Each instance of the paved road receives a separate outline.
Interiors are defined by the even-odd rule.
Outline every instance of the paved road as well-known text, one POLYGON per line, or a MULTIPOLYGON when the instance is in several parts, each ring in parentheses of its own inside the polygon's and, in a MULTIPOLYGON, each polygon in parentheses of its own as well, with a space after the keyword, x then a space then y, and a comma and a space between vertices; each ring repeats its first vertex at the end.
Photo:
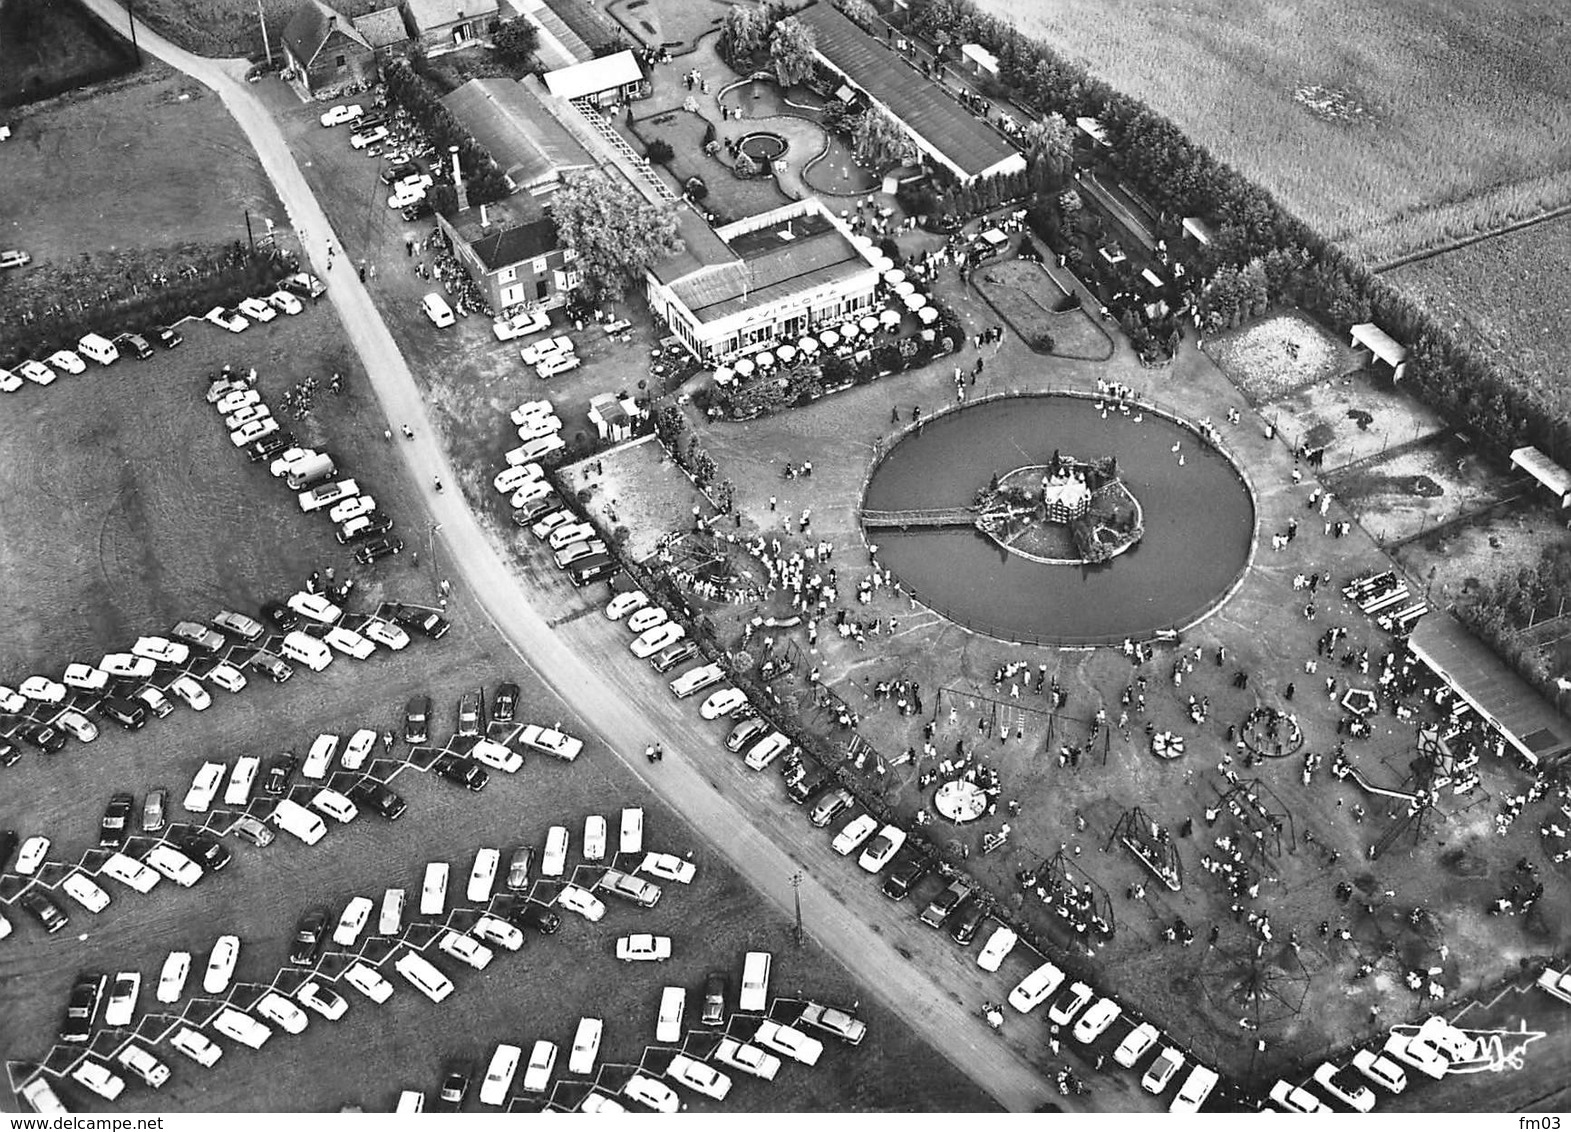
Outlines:
MULTIPOLYGON (((980 1021, 979 1005, 1008 989, 957 958, 946 939, 920 926, 905 905, 892 905, 779 801, 778 786, 762 797, 766 775, 750 780, 760 802, 744 809, 707 776, 712 769, 681 755, 683 751, 714 750, 714 736, 700 725, 693 705, 678 708, 645 665, 630 658, 623 638, 602 618, 590 617, 553 631, 531 600, 529 584, 512 573, 457 490, 435 491, 432 478, 458 482, 425 411, 419 388, 382 318, 340 251, 330 272, 326 249, 340 245, 272 117, 244 79, 245 61, 206 59, 180 49, 137 22, 137 39, 143 49, 215 90, 253 145, 283 204, 313 270, 329 283, 329 294, 389 421, 416 429, 416 441, 400 446, 460 576, 512 647, 665 802, 723 850, 735 868, 768 899, 787 912, 793 907, 792 874, 803 873, 800 892, 812 936, 919 1033, 1009 1109, 1029 1112, 1049 1101, 1071 1108, 1032 1061, 1046 1055, 1043 1020, 1011 1019, 1003 1041, 980 1021), (657 739, 672 753, 656 767, 643 762, 642 748, 657 739)), ((1124 1080, 1102 1079, 1095 1086, 1100 1108, 1154 1107, 1124 1080)), ((93 10, 124 34, 128 16, 113 0, 85 0, 93 10)))

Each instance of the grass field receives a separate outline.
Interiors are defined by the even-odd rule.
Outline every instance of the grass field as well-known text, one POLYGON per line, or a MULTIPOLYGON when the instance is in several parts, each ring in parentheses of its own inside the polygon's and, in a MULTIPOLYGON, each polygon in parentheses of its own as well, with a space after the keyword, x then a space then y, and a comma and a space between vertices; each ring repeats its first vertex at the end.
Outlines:
POLYGON ((245 240, 248 210, 257 236, 265 234, 267 218, 282 227, 288 222, 249 145, 217 97, 194 81, 166 72, 152 81, 128 83, 89 100, 69 100, 16 118, 0 169, 0 198, 5 200, 0 242, 31 252, 36 273, 50 265, 80 264, 81 257, 167 247, 178 243, 207 244, 245 240))
POLYGON ((135 66, 130 46, 74 0, 7 0, 0 4, 0 107, 16 105, 62 92, 118 74, 135 66))
POLYGON ((986 11, 1015 20, 1022 33, 1042 37, 1119 88, 1152 104, 1216 154, 1268 188, 1296 214, 1375 261, 1571 198, 1571 83, 1557 39, 1545 29, 1561 26, 1563 9, 1555 0, 1527 0, 1504 7, 1477 1, 1442 6, 1415 0, 1295 5, 1275 0, 1193 0, 1176 6, 1082 0, 1043 5, 1020 0, 979 0, 986 11), (1343 121, 1315 115, 1294 99, 1301 88, 1322 88, 1355 109, 1343 121))
MULTIPOLYGON (((212 57, 261 56, 263 46, 255 0, 140 0, 136 5, 136 17, 172 41, 195 53, 212 57)), ((268 36, 276 58, 284 28, 297 7, 293 0, 262 0, 268 36)), ((378 0, 338 0, 332 6, 340 15, 352 18, 385 6, 378 0)))
POLYGON ((1571 339, 1565 331, 1571 314, 1571 215, 1558 219, 1485 240, 1394 270, 1387 277, 1420 299, 1444 323, 1455 327, 1497 366, 1516 373, 1525 384, 1545 392, 1564 409, 1571 406, 1571 390, 1563 378, 1571 364, 1571 339))

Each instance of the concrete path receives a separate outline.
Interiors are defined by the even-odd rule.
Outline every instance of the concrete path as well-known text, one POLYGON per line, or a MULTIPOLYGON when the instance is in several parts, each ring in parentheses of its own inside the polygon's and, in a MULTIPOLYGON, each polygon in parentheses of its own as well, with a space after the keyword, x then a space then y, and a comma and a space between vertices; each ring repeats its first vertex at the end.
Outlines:
MULTIPOLYGON (((410 370, 370 297, 345 259, 336 236, 266 108, 244 79, 246 61, 206 59, 179 49, 138 22, 136 34, 142 49, 214 89, 249 138, 285 207, 311 269, 328 283, 330 296, 390 423, 411 425, 417 438, 400 446, 460 576, 513 649, 664 801, 725 853, 736 870, 777 907, 789 913, 793 905, 792 875, 801 873, 800 894, 812 936, 909 1025, 1009 1109, 1029 1112, 1048 1102, 1075 1109, 1030 1058, 1046 1058, 1045 1020, 1012 1016, 1001 1039, 979 1017, 983 1000, 1001 1000, 1009 987, 958 957, 947 938, 918 924, 910 907, 888 902, 854 866, 832 855, 826 839, 784 806, 771 775, 749 780, 762 811, 756 816, 723 794, 701 764, 682 753, 716 746, 710 728, 700 727, 696 707, 676 704, 604 618, 584 618, 554 631, 532 603, 529 584, 516 578, 455 487, 439 493, 432 483, 457 484, 410 370), (669 756, 657 766, 644 762, 643 746, 660 740, 669 756), (328 247, 337 251, 328 270, 328 247)), ((1129 1079, 1093 1078, 1099 1108, 1156 1107, 1129 1079)), ((96 13, 125 35, 128 15, 112 0, 85 0, 96 13)))

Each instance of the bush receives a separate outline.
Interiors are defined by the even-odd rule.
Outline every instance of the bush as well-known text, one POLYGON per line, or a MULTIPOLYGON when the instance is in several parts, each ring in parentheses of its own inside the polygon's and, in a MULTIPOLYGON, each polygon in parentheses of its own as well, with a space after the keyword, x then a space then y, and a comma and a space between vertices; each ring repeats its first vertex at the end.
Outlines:
POLYGON ((674 156, 673 146, 662 138, 654 138, 648 144, 645 151, 645 155, 650 162, 665 165, 669 163, 674 156))

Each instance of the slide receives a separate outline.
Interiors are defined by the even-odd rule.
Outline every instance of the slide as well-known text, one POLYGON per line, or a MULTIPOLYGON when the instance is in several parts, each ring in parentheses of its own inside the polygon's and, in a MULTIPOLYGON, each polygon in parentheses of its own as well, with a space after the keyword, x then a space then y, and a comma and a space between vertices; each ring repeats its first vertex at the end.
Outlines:
POLYGON ((1348 776, 1364 790, 1372 795, 1397 799, 1409 802, 1414 802, 1418 796, 1414 793, 1377 786, 1371 783, 1357 767, 1349 767, 1348 776))

